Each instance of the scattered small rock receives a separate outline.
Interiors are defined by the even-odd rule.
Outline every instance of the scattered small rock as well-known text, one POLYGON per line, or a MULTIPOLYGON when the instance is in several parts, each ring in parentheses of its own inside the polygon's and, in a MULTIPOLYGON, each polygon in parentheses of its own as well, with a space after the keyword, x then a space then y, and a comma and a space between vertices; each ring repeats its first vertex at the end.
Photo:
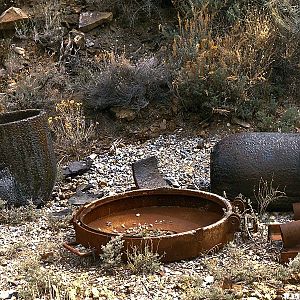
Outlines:
POLYGON ((88 159, 84 161, 79 161, 71 162, 68 166, 64 167, 63 171, 62 172, 64 176, 68 177, 72 176, 71 177, 75 176, 80 175, 86 172, 90 169, 92 164, 92 160, 90 159, 88 159))
POLYGON ((95 43, 92 39, 88 38, 87 40, 86 38, 85 45, 88 49, 89 48, 94 46, 95 44, 95 43))
POLYGON ((70 35, 72 40, 76 46, 82 49, 85 47, 86 40, 85 39, 85 34, 82 32, 75 29, 74 29, 70 31, 70 35))
POLYGON ((68 200, 69 204, 77 206, 86 204, 91 202, 104 196, 104 192, 100 191, 97 193, 92 193, 88 192, 86 193, 79 191, 81 192, 78 192, 68 200))
POLYGON ((92 184, 81 184, 76 188, 76 192, 85 192, 89 190, 94 187, 92 184))
POLYGON ((244 121, 234 117, 231 122, 234 124, 238 125, 244 128, 250 128, 251 126, 250 124, 244 121))
POLYGON ((113 18, 113 16, 112 12, 99 12, 96 11, 92 12, 84 12, 80 14, 79 21, 79 29, 83 31, 84 32, 88 32, 102 24, 111 22, 113 18))
POLYGON ((18 292, 14 290, 8 290, 6 291, 0 291, 0 299, 17 299, 18 297, 18 292))
POLYGON ((176 188, 180 188, 180 185, 177 180, 171 177, 165 177, 164 179, 166 180, 167 184, 168 184, 173 187, 176 188))
POLYGON ((12 45, 12 50, 16 53, 20 55, 25 56, 25 49, 21 47, 18 47, 14 45, 12 45))
POLYGON ((116 118, 120 119, 124 119, 128 121, 131 121, 135 119, 137 115, 137 112, 134 110, 126 108, 118 107, 112 107, 111 110, 114 114, 115 113, 116 118))
POLYGON ((204 139, 200 139, 197 144, 196 148, 199 149, 203 149, 205 147, 205 143, 204 139))

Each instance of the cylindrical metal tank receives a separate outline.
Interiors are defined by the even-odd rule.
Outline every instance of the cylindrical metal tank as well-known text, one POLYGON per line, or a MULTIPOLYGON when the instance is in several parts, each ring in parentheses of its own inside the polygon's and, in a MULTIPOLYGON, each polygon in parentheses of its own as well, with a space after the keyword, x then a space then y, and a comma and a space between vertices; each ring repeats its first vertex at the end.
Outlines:
POLYGON ((240 193, 249 198, 255 203, 257 191, 261 180, 270 184, 272 182, 273 188, 286 192, 286 197, 282 197, 272 203, 269 208, 273 210, 288 210, 292 209, 291 203, 296 202, 300 202, 300 134, 295 133, 242 133, 229 136, 223 139, 215 145, 211 154, 211 191, 218 194, 223 195, 224 190, 228 198, 232 199, 240 193))
POLYGON ((8 206, 17 206, 24 205, 31 201, 38 206, 48 200, 54 185, 56 177, 56 160, 54 154, 46 113, 41 110, 31 110, 16 111, 0 114, 0 198, 6 202, 8 206))

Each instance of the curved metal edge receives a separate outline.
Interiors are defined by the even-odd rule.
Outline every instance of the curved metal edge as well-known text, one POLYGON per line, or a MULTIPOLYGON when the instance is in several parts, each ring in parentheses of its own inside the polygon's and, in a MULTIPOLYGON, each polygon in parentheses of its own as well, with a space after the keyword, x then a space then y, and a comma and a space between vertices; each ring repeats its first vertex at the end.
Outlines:
POLYGON ((45 117, 47 114, 45 110, 41 109, 28 109, 24 110, 19 110, 2 113, 0 113, 0 117, 5 115, 7 116, 11 115, 11 116, 20 114, 28 112, 36 112, 37 114, 24 118, 23 118, 13 121, 5 123, 0 123, 1 128, 2 127, 7 126, 13 124, 18 124, 23 122, 27 122, 28 120, 32 120, 38 118, 45 117))
MULTIPOLYGON (((142 189, 131 191, 124 192, 119 194, 107 197, 101 199, 97 199, 94 201, 81 207, 73 216, 73 224, 95 233, 99 234, 103 234, 108 237, 113 237, 119 235, 115 233, 104 233, 96 229, 92 228, 87 225, 83 223, 82 218, 88 213, 99 205, 107 204, 116 200, 121 199, 125 200, 130 197, 134 196, 149 195, 154 195, 175 194, 173 195, 183 194, 187 196, 196 196, 200 197, 202 196, 205 200, 209 200, 218 204, 225 209, 224 215, 221 219, 214 223, 203 227, 193 229, 193 230, 165 236, 151 237, 147 237, 142 239, 156 240, 167 239, 181 235, 195 234, 199 231, 204 231, 214 229, 212 228, 217 227, 221 224, 227 222, 230 217, 234 215, 235 223, 237 219, 239 219, 237 225, 230 229, 231 234, 232 233, 237 231, 240 223, 240 219, 238 215, 234 213, 230 201, 219 195, 212 193, 204 191, 198 191, 194 190, 184 189, 167 188, 163 187, 164 188, 150 189, 142 189), (237 228, 234 232, 233 228, 237 228)), ((130 237, 130 239, 135 240, 140 240, 141 238, 130 237)))
POLYGON ((79 245, 79 243, 78 243, 74 241, 75 242, 65 242, 63 243, 63 247, 72 253, 80 257, 89 257, 94 255, 94 251, 85 252, 81 252, 73 246, 79 245))

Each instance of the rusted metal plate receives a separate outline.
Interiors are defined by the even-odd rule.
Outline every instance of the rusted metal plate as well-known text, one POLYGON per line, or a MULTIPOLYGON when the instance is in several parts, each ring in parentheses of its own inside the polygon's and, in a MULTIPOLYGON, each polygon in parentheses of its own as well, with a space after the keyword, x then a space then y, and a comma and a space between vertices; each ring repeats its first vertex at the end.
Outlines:
POLYGON ((129 251, 135 246, 141 249, 148 245, 161 256, 163 261, 173 261, 195 257, 204 252, 216 247, 220 247, 232 239, 240 224, 240 218, 233 213, 231 203, 220 196, 205 192, 199 191, 158 188, 160 189, 138 190, 100 199, 83 207, 74 215, 73 223, 76 234, 76 243, 95 249, 96 254, 101 252, 101 245, 105 244, 114 236, 121 234, 124 241, 124 252, 129 251))
POLYGON ((280 224, 269 224, 268 229, 268 240, 271 241, 281 241, 282 239, 280 228, 280 224))
POLYGON ((300 251, 300 221, 294 221, 289 223, 281 224, 270 224, 268 227, 268 240, 273 241, 283 241, 283 248, 280 254, 280 263, 288 263, 291 259, 295 258, 300 251))
POLYGON ((280 259, 280 263, 288 263, 291 259, 295 258, 300 251, 300 247, 298 250, 293 249, 291 250, 284 250, 281 252, 280 259))
POLYGON ((293 203, 294 219, 295 220, 300 220, 300 203, 293 203))
POLYGON ((158 162, 157 157, 153 156, 148 158, 140 160, 132 164, 133 174, 135 185, 140 189, 153 189, 157 188, 168 187, 167 183, 160 174, 158 168, 158 162))
POLYGON ((280 225, 280 229, 282 237, 283 244, 284 248, 293 248, 297 247, 300 243, 300 221, 298 220, 299 221, 295 221, 283 224, 280 225))

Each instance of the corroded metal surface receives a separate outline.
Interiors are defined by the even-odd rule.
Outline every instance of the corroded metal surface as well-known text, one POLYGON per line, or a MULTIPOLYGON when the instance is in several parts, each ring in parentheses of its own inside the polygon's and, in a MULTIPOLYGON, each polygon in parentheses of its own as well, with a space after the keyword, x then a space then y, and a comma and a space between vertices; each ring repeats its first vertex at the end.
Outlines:
POLYGON ((284 247, 285 248, 289 249, 290 248, 294 248, 298 246, 300 246, 300 221, 292 221, 294 222, 290 222, 283 224, 280 225, 280 229, 282 237, 282 239, 284 247))
POLYGON ((158 168, 158 162, 157 157, 153 156, 145 159, 142 159, 132 164, 133 174, 134 179, 136 187, 140 189, 149 189, 154 188, 167 187, 168 185, 167 183, 160 174, 158 168))
POLYGON ((299 203, 294 203, 293 206, 296 221, 290 222, 283 224, 269 224, 268 229, 268 240, 273 241, 283 241, 283 246, 280 255, 280 262, 285 263, 289 262, 289 260, 294 258, 300 251, 300 220, 296 219, 299 213, 299 203))
POLYGON ((261 178, 269 183, 273 180, 273 187, 285 192, 287 197, 281 198, 270 205, 270 209, 281 210, 292 210, 291 203, 299 201, 300 193, 300 134, 278 133, 242 133, 229 136, 225 138, 215 145, 211 155, 211 188, 212 192, 223 195, 224 190, 230 199, 234 199, 237 195, 241 193, 245 196, 250 198, 255 202, 254 190, 257 189, 261 178))
MULTIPOLYGON (((173 261, 195 257, 208 250, 219 248, 232 239, 239 227, 240 221, 239 217, 233 213, 231 204, 224 198, 207 192, 161 188, 150 190, 138 190, 100 199, 83 207, 74 215, 73 222, 76 234, 76 243, 95 249, 96 254, 101 252, 101 245, 106 244, 114 235, 123 234, 124 246, 124 253, 135 246, 141 249, 146 245, 150 245, 153 251, 157 251, 161 255, 163 261, 173 261), (138 236, 130 234, 130 227, 145 226, 151 229, 150 234, 145 236, 138 236), (151 235, 156 232, 160 234, 151 235)), ((74 253, 78 252, 73 247, 74 253)))
POLYGON ((293 203, 294 219, 295 220, 300 220, 300 203, 293 203))
POLYGON ((48 127, 47 117, 45 112, 38 110, 24 110, 0 114, 0 198, 7 202, 8 205, 13 205, 18 206, 26 204, 31 200, 35 205, 39 205, 48 200, 55 182, 56 174, 56 163, 50 133, 48 127))

